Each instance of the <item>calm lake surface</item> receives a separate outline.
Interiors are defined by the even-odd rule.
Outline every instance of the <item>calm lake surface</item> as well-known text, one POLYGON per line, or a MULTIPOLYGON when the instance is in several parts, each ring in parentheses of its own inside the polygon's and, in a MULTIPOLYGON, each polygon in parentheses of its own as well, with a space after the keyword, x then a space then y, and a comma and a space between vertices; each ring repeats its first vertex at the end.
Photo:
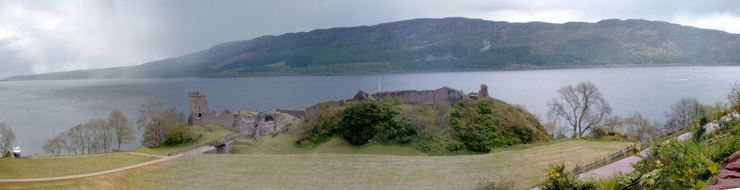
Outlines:
MULTIPOLYGON (((590 81, 597 85, 612 106, 616 114, 623 115, 639 112, 652 120, 662 122, 671 104, 684 97, 694 97, 705 103, 713 103, 726 100, 726 93, 733 83, 740 81, 740 67, 647 67, 643 68, 612 68, 469 72, 426 73, 358 76, 315 76, 206 79, 202 78, 106 80, 26 81, 0 82, 0 118, 13 128, 17 136, 16 143, 24 149, 24 155, 44 154, 41 146, 50 138, 64 131, 73 125, 94 118, 104 119, 115 108, 127 114, 131 122, 135 122, 138 107, 148 100, 158 98, 184 112, 187 108, 187 89, 198 90, 207 95, 211 110, 273 110, 278 108, 301 109, 319 102, 352 97, 358 89, 373 93, 379 91, 436 89, 446 85, 467 93, 477 91, 480 84, 488 84, 491 96, 515 104, 522 105, 535 114, 543 116, 547 113, 546 102, 556 96, 556 91, 559 87, 584 81, 590 81)), ((138 139, 127 147, 139 146, 138 139)))

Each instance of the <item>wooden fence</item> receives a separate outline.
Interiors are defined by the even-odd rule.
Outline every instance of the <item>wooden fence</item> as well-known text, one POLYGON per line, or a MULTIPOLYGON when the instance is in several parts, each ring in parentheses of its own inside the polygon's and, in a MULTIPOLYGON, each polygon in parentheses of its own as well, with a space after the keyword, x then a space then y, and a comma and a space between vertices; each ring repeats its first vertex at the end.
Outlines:
POLYGON ((659 140, 665 137, 668 137, 682 131, 685 127, 683 128, 675 129, 673 130, 659 133, 652 137, 647 139, 641 140, 640 142, 626 148, 617 151, 610 154, 603 158, 582 166, 578 165, 571 171, 575 175, 581 174, 581 173, 592 170, 598 167, 603 166, 607 164, 630 155, 630 153, 636 153, 634 152, 640 153, 635 150, 639 148, 639 151, 642 151, 644 147, 648 147, 649 143, 654 140, 659 140))

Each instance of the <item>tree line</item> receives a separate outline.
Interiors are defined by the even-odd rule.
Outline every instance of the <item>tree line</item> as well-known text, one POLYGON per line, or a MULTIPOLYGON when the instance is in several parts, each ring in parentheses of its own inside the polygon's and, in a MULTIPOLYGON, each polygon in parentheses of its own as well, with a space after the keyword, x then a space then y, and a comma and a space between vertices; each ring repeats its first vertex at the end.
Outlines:
MULTIPOLYGON (((544 124, 550 134, 556 138, 565 138, 568 134, 573 138, 579 138, 585 136, 616 136, 636 140, 642 140, 650 137, 661 131, 669 131, 696 124, 697 120, 723 109, 725 105, 719 103, 712 105, 705 105, 695 98, 691 97, 683 98, 674 103, 665 114, 666 120, 662 127, 656 122, 650 122, 641 114, 636 112, 626 117, 612 115, 611 107, 599 90, 597 86, 589 82, 581 82, 575 86, 571 85, 564 86, 557 90, 558 96, 547 102, 549 120, 544 124)), ((740 84, 735 84, 730 90, 727 95, 730 102, 726 106, 740 108, 740 84)))
MULTIPOLYGON (((92 119, 84 123, 75 125, 66 131, 50 139, 42 147, 45 152, 56 155, 67 154, 77 155, 82 154, 90 154, 110 152, 121 149, 121 145, 129 142, 134 139, 135 130, 134 126, 124 114, 117 110, 115 110, 109 115, 107 120, 103 119, 92 119)), ((175 108, 165 108, 163 102, 158 100, 152 100, 140 106, 139 115, 135 124, 139 130, 143 130, 143 136, 142 145, 149 147, 156 147, 165 145, 168 139, 184 139, 176 142, 189 142, 190 137, 188 133, 179 130, 177 134, 172 133, 177 126, 183 125, 184 117, 183 113, 177 112, 175 108)), ((169 140, 170 143, 175 141, 169 140)))
POLYGON ((76 155, 83 154, 89 154, 109 152, 121 149, 121 145, 129 142, 134 139, 134 131, 133 127, 129 122, 127 117, 121 111, 115 110, 109 115, 107 120, 101 119, 91 119, 85 123, 76 125, 47 141, 42 148, 48 153, 56 155, 60 155, 64 153, 76 155))

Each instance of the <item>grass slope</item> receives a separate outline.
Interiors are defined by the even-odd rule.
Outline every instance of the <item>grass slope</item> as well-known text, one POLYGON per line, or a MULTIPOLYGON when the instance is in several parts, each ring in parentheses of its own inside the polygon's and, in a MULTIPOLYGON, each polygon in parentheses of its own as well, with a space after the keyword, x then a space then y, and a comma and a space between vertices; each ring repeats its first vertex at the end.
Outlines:
POLYGON ((188 149, 200 146, 212 141, 222 139, 228 134, 234 135, 238 135, 238 132, 224 127, 212 125, 207 125, 201 126, 195 125, 197 126, 189 126, 191 131, 197 136, 198 134, 202 135, 196 141, 191 143, 174 146, 165 146, 153 148, 143 147, 137 148, 132 151, 149 154, 163 155, 172 154, 188 149))
POLYGON ((341 138, 334 138, 320 145, 313 147, 296 147, 295 144, 300 137, 299 135, 287 133, 289 134, 280 134, 274 137, 270 136, 262 137, 258 141, 250 140, 243 140, 235 145, 237 155, 238 154, 295 154, 318 153, 349 154, 371 154, 394 155, 406 155, 410 156, 417 155, 427 155, 411 147, 407 146, 397 146, 374 144, 367 145, 360 147, 356 147, 349 144, 348 142, 341 138))
POLYGON ((0 188, 11 188, 35 186, 44 189, 68 188, 73 189, 214 189, 473 189, 479 187, 482 183, 511 181, 519 190, 536 184, 544 179, 542 173, 549 165, 564 162, 569 167, 590 162, 627 146, 627 142, 605 141, 571 140, 531 145, 479 155, 430 157, 424 156, 365 155, 359 154, 293 154, 205 155, 189 157, 157 165, 115 174, 75 180, 27 184, 0 184, 0 188))
POLYGON ((87 173, 112 169, 135 164, 157 159, 156 157, 125 153, 111 153, 107 154, 80 156, 50 157, 44 157, 25 159, 14 159, 4 158, 0 159, 0 178, 24 178, 45 177, 62 176, 87 173))

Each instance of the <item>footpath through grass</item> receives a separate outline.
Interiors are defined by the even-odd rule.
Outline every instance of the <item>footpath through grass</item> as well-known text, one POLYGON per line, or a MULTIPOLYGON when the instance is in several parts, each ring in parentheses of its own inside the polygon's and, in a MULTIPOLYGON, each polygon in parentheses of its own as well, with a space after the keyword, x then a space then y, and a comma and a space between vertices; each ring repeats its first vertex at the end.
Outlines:
POLYGON ((198 147, 204 145, 209 142, 222 139, 228 134, 234 135, 238 135, 238 132, 224 127, 212 125, 197 125, 193 126, 188 126, 192 133, 201 136, 196 141, 191 143, 174 146, 165 146, 153 148, 143 147, 138 148, 133 150, 135 152, 145 153, 148 154, 163 155, 174 154, 187 149, 198 147))
POLYGON ((113 169, 157 159, 157 157, 147 156, 137 154, 125 153, 110 153, 106 154, 79 156, 51 157, 44 157, 24 159, 20 159, 0 158, 0 178, 6 179, 13 178, 27 178, 50 177, 71 175, 88 173, 113 169))
POLYGON ((229 154, 192 156, 152 166, 132 170, 120 173, 68 181, 36 183, 32 184, 0 184, 0 188, 9 188, 34 186, 52 189, 59 188, 92 189, 119 187, 127 189, 474 189, 491 182, 514 184, 515 189, 523 189, 541 182, 544 178, 542 173, 550 164, 563 163, 572 168, 575 164, 588 163, 627 146, 628 142, 607 141, 571 140, 498 151, 489 154, 457 156, 404 156, 357 154, 328 154, 320 153, 298 154, 229 154))

